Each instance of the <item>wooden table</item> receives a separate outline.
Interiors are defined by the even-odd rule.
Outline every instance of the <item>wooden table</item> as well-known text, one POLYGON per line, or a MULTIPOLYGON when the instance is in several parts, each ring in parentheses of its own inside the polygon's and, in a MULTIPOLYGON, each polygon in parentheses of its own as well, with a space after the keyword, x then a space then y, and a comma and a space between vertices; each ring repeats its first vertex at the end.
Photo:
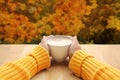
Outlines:
MULTIPOLYGON (((110 64, 110 65, 115 67, 119 69, 120 69, 120 58, 119 60, 120 54, 120 45, 81 45, 82 49, 84 50, 88 53, 92 55, 100 61, 104 63, 110 64)), ((66 60, 64 63, 58 64, 54 62, 52 62, 52 64, 50 68, 46 70, 44 70, 35 75, 31 80, 80 80, 80 79, 73 75, 71 71, 68 68, 68 63, 66 60)), ((35 46, 38 46, 36 45, 0 45, 0 65, 5 64, 7 62, 16 60, 24 56, 30 52, 35 46)))

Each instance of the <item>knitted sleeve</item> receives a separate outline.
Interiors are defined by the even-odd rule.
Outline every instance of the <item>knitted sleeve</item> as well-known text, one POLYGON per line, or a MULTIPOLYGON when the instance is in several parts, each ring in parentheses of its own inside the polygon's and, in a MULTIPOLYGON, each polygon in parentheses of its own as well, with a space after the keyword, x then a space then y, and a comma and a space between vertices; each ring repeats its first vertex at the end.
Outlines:
POLYGON ((31 53, 20 59, 19 60, 7 63, 4 65, 0 67, 0 80, 30 80, 30 78, 36 74, 38 72, 49 67, 50 65, 50 57, 47 51, 43 48, 39 46, 38 46, 36 47, 35 47, 31 53))
POLYGON ((69 63, 69 67, 74 74, 79 77, 83 78, 85 80, 120 80, 120 70, 117 69, 110 66, 111 65, 104 64, 96 60, 94 57, 87 54, 85 54, 87 53, 81 50, 78 51, 76 51, 74 55, 72 57, 69 63))

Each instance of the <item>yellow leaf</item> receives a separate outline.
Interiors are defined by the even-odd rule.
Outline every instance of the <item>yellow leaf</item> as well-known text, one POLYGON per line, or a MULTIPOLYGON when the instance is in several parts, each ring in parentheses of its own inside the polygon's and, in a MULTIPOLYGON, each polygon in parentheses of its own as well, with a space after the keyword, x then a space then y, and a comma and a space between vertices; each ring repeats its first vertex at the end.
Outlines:
POLYGON ((28 3, 31 4, 35 4, 35 0, 28 0, 28 3))

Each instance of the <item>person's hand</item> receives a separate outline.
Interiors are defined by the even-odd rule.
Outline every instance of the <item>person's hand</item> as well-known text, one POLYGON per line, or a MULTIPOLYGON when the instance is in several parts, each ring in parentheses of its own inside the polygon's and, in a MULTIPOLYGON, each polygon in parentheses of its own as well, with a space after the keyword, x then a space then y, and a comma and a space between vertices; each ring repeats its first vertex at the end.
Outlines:
POLYGON ((47 40, 51 38, 52 37, 54 36, 52 35, 48 36, 43 36, 43 37, 40 43, 39 44, 40 46, 44 48, 50 53, 49 50, 49 48, 47 44, 47 40))
POLYGON ((81 49, 81 48, 76 36, 74 37, 69 36, 69 37, 72 41, 72 43, 69 49, 69 58, 70 60, 72 56, 76 51, 81 49))

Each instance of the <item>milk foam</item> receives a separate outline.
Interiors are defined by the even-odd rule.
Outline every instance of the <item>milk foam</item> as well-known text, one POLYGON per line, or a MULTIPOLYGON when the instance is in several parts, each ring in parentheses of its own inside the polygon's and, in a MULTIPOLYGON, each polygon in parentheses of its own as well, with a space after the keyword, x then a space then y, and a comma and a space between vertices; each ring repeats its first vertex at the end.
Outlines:
POLYGON ((50 45, 57 46, 59 46, 70 45, 72 42, 72 40, 66 37, 54 37, 50 39, 46 42, 50 45))

